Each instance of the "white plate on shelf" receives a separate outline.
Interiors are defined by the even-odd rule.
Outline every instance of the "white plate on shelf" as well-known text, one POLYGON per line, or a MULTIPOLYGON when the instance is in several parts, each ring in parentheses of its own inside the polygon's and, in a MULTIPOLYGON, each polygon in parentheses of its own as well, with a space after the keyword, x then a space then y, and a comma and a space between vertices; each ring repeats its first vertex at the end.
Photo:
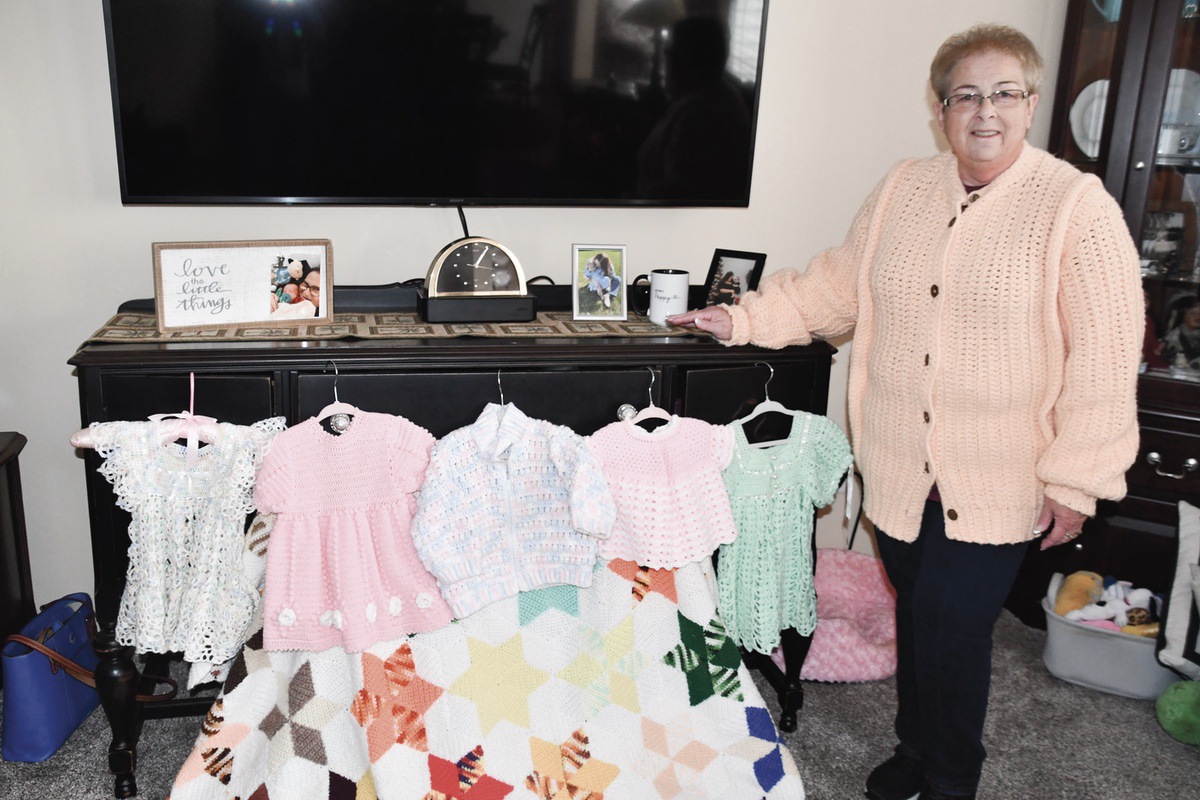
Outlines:
POLYGON ((1096 159, 1099 153, 1109 82, 1106 78, 1090 83, 1081 91, 1070 109, 1069 118, 1073 138, 1080 149, 1090 159, 1096 159))
POLYGON ((1162 120, 1164 125, 1175 125, 1192 126, 1200 124, 1200 74, 1188 69, 1176 68, 1170 73, 1162 120))

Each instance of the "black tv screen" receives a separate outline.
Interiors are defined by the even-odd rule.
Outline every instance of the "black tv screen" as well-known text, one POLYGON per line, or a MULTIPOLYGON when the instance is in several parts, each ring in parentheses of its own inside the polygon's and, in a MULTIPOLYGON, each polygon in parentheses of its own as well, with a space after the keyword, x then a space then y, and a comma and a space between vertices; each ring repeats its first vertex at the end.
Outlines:
POLYGON ((122 199, 125 204, 390 204, 394 205, 747 206, 766 21, 766 0, 104 0, 122 199))

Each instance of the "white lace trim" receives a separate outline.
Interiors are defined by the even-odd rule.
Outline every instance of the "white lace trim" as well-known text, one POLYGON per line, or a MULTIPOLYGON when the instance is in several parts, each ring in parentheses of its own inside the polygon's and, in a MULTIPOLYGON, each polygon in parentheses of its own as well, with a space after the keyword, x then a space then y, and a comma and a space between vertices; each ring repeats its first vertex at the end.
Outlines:
POLYGON ((253 511, 252 492, 255 476, 271 440, 286 427, 283 417, 273 417, 248 426, 219 422, 217 439, 201 447, 194 467, 186 467, 184 446, 160 442, 160 422, 95 422, 90 428, 97 452, 105 459, 98 471, 113 485, 119 507, 131 513, 126 583, 116 627, 117 640, 141 653, 182 652, 187 661, 221 663, 236 654, 259 597, 254 582, 243 575, 244 532, 247 514, 253 511))

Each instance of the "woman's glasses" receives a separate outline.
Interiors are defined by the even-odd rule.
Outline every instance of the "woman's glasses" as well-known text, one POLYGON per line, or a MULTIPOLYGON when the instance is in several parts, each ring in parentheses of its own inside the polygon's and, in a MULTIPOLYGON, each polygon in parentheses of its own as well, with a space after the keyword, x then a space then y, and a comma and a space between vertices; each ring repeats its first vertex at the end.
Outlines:
POLYGON ((1026 90, 1004 89, 995 91, 988 95, 977 93, 965 93, 952 95, 942 100, 942 104, 952 111, 961 112, 974 111, 980 109, 985 99, 990 100, 993 106, 998 109, 1006 109, 1015 107, 1027 98, 1030 93, 1026 90))

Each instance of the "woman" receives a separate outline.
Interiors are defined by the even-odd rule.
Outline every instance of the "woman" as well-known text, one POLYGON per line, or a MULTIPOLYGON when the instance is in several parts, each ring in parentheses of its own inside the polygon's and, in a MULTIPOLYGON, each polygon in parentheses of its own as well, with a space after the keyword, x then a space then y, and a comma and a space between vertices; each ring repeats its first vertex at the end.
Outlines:
POLYGON ((866 794, 875 800, 974 798, 985 756, 982 737, 989 685, 993 626, 1031 540, 1043 534, 1042 549, 1075 539, 1099 498, 1119 499, 1137 447, 1135 388, 1143 328, 1137 254, 1117 206, 1100 182, 1024 142, 1037 104, 1043 63, 1029 39, 1013 29, 989 24, 949 38, 930 65, 936 116, 951 152, 898 164, 871 193, 842 245, 818 254, 804 274, 784 269, 736 305, 704 308, 668 320, 728 342, 778 347, 856 331, 848 388, 849 417, 856 458, 865 480, 865 511, 875 524, 880 555, 898 596, 897 751, 869 775, 866 794))
POLYGON ((588 288, 597 294, 605 308, 611 307, 611 303, 617 294, 621 281, 610 258, 605 253, 597 253, 586 264, 584 270, 584 276, 588 281, 588 288))

